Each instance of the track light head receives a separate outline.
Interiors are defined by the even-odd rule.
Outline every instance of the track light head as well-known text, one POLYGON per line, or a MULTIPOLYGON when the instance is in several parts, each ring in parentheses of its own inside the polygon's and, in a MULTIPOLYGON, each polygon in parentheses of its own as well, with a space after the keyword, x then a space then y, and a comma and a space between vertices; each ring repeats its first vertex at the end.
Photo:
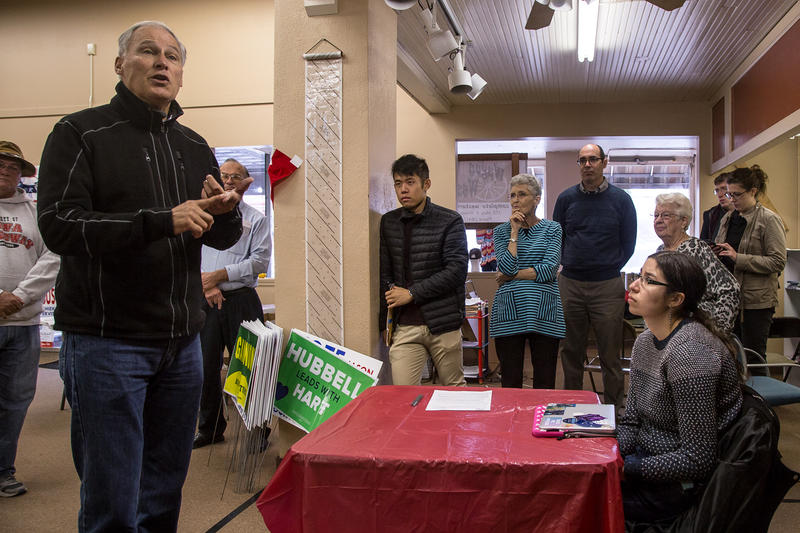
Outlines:
POLYGON ((472 88, 471 76, 469 72, 465 70, 463 59, 463 49, 459 49, 455 54, 453 58, 453 66, 448 77, 449 90, 453 93, 468 93, 472 88))
POLYGON ((486 87, 487 83, 481 76, 476 73, 471 75, 471 84, 472 88, 466 94, 473 100, 477 99, 484 89, 486 87))
POLYGON ((427 45, 432 56, 435 61, 439 61, 444 57, 449 55, 459 48, 458 43, 451 32, 448 30, 439 30, 429 34, 427 45))
POLYGON ((399 11, 408 9, 417 4, 417 0, 384 0, 387 6, 391 8, 399 11))

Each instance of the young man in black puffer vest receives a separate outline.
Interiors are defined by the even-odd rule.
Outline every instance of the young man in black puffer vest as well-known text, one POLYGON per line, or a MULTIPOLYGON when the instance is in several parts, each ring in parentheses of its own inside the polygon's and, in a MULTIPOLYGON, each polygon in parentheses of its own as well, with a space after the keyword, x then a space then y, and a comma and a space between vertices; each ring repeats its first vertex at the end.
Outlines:
POLYGON ((465 227, 462 217, 456 212, 433 204, 427 196, 430 185, 429 171, 425 160, 410 154, 397 159, 392 166, 395 192, 401 207, 383 215, 380 227, 380 291, 384 296, 381 301, 380 329, 384 331, 388 311, 392 313, 393 331, 389 338, 392 376, 394 385, 419 385, 428 354, 432 359, 443 385, 465 385, 462 360, 461 327, 465 314, 464 298, 468 259, 465 227))

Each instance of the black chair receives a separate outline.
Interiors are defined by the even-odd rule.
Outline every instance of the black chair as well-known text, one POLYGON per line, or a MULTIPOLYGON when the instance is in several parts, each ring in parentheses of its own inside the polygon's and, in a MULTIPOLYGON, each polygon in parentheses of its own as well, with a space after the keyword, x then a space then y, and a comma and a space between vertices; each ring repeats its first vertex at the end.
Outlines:
POLYGON ((775 511, 787 492, 800 479, 800 474, 789 469, 782 463, 778 447, 780 424, 776 415, 764 398, 747 386, 743 386, 743 404, 738 418, 719 436, 718 447, 719 462, 709 478, 697 503, 671 523, 646 524, 626 522, 626 531, 637 533, 677 532, 706 533, 740 532, 757 533, 766 533, 775 511))
MULTIPOLYGON (((798 343, 790 360, 796 363, 800 363, 800 318, 796 317, 777 317, 773 318, 768 335, 769 338, 792 339, 798 339, 798 343)), ((779 354, 767 351, 766 358, 768 362, 782 362, 787 357, 782 353, 779 354)), ((793 367, 784 368, 783 377, 783 381, 786 382, 793 367)))
MULTIPOLYGON (((620 354, 620 358, 622 362, 622 369, 625 374, 629 374, 630 370, 630 359, 629 355, 632 349, 633 343, 638 335, 635 326, 625 318, 623 324, 622 345, 620 354)), ((594 392, 598 393, 593 375, 595 373, 602 372, 602 369, 599 355, 589 357, 587 353, 585 360, 584 371, 589 373, 590 382, 594 392)), ((589 330, 589 340, 591 343, 594 339, 594 334, 592 329, 589 330)))
POLYGON ((740 364, 740 368, 744 382, 765 399, 770 406, 776 406, 794 403, 800 403, 800 387, 791 384, 767 375, 752 375, 751 370, 755 368, 789 368, 783 373, 787 374, 792 368, 800 365, 790 360, 780 363, 767 363, 761 355, 754 351, 743 346, 737 337, 732 336, 738 348, 736 356, 740 364))

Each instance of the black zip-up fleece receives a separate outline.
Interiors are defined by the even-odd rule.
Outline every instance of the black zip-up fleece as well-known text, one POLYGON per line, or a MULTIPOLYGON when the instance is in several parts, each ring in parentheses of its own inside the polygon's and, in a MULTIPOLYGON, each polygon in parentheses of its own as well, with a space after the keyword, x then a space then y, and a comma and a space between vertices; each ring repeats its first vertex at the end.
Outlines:
POLYGON ((176 101, 172 103, 168 117, 151 109, 120 82, 110 103, 68 115, 57 123, 47 140, 41 160, 38 188, 38 214, 40 231, 49 249, 63 257, 56 285, 55 327, 59 330, 122 339, 163 340, 192 335, 200 330, 206 317, 202 311, 201 244, 224 250, 234 244, 242 234, 241 218, 238 207, 228 213, 214 217, 213 227, 198 240, 188 232, 174 236, 171 209, 187 200, 200 199, 205 176, 210 173, 219 181, 219 170, 212 151, 203 138, 176 121, 183 113, 176 101))

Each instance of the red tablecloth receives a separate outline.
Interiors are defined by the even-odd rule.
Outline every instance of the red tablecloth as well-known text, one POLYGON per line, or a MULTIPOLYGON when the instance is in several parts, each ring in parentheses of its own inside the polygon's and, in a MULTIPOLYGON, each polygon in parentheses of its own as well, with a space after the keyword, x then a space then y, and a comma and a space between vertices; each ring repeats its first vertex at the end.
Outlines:
POLYGON ((598 403, 597 395, 587 391, 492 389, 491 411, 425 411, 433 387, 381 386, 368 389, 291 448, 256 504, 271 533, 308 532, 495 532, 622 532, 624 527, 620 487, 621 460, 615 438, 583 438, 560 440, 531 436, 534 406, 544 403, 598 403), (409 405, 418 394, 425 395, 416 407, 409 405))

